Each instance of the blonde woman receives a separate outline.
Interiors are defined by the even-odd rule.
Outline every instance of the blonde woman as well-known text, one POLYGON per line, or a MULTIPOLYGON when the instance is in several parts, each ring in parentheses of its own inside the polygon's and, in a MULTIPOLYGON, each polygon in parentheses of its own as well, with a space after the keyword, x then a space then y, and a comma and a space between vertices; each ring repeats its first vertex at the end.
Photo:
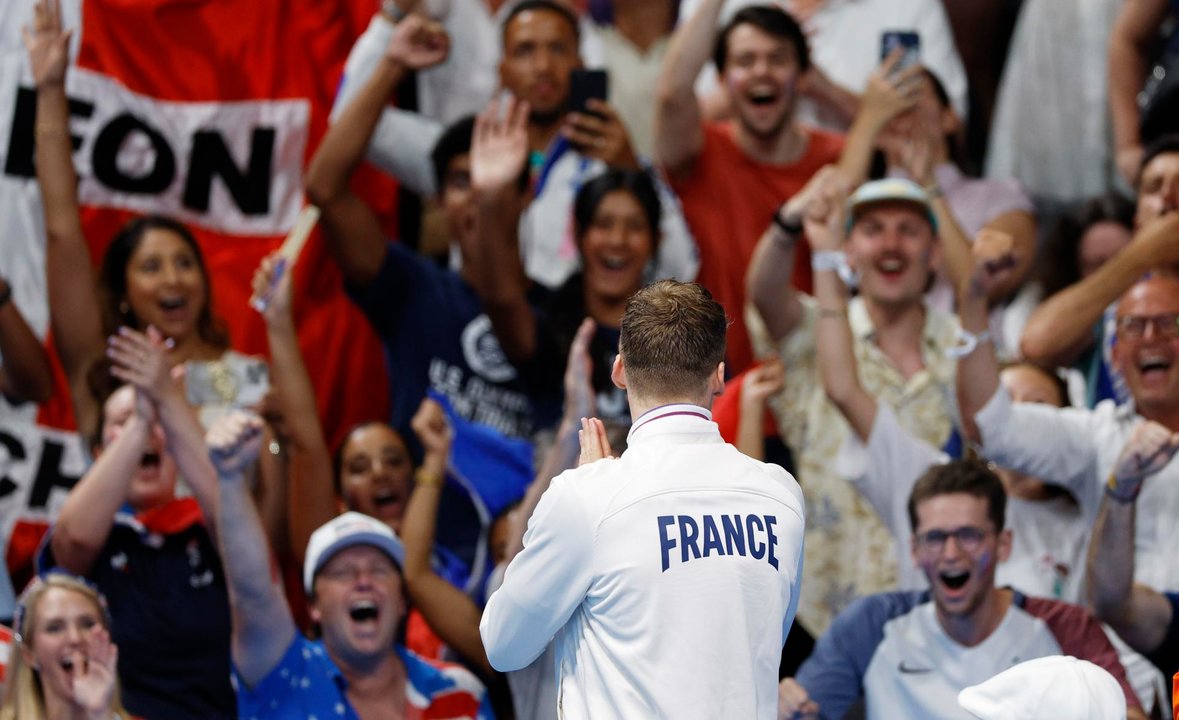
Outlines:
POLYGON ((108 720, 130 718, 120 702, 115 669, 118 655, 118 647, 111 642, 105 601, 95 589, 77 577, 63 574, 51 574, 33 582, 21 597, 14 621, 19 652, 14 657, 8 695, 0 712, 0 720, 108 720))

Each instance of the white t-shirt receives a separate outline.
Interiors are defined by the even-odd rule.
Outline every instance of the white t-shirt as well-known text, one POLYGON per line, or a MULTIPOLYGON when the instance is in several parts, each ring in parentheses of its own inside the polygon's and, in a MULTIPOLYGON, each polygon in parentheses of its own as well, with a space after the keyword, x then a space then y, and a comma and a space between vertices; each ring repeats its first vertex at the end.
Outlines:
POLYGON ((800 487, 782 468, 750 459, 722 440, 708 410, 693 405, 670 405, 651 410, 634 422, 624 455, 571 470, 554 479, 531 517, 523 551, 510 563, 502 587, 490 597, 480 627, 489 660, 497 669, 512 670, 531 663, 555 635, 559 706, 564 717, 776 718, 777 673, 782 645, 795 614, 801 570, 804 512, 800 487))
MULTIPOLYGON (((867 445, 850 433, 837 457, 836 471, 855 486, 886 524, 895 541, 898 561, 898 587, 903 590, 919 590, 928 587, 928 581, 912 561, 910 550, 911 524, 908 514, 908 500, 915 482, 932 466, 946 463, 948 456, 904 430, 890 405, 879 403, 867 445)), ((1096 507, 1078 506, 1064 498, 1046 501, 1030 501, 1008 497, 1006 525, 1013 533, 1012 549, 1008 560, 997 567, 996 584, 1019 587, 1031 595, 1081 603, 1088 529, 1096 512, 1096 507)))

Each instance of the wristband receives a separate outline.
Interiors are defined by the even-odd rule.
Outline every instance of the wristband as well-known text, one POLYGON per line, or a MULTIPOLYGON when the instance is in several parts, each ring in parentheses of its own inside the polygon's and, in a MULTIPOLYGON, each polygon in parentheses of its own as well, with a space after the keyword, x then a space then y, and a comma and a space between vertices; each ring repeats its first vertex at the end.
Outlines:
POLYGON ((945 351, 946 356, 952 359, 960 359, 968 356, 976 350, 980 345, 991 341, 991 337, 988 329, 976 334, 959 327, 955 334, 955 344, 945 351))
POLYGON ((420 466, 415 472, 414 476, 416 485, 424 487, 440 487, 443 483, 443 477, 439 475, 430 472, 420 466))
POLYGON ((1106 488, 1106 495, 1111 499, 1121 504, 1126 504, 1134 502, 1137 498, 1140 492, 1142 485, 1141 481, 1132 489, 1128 490, 1120 486, 1115 472, 1111 472, 1107 481, 1106 488))
POLYGON ((820 251, 812 253, 812 270, 816 272, 829 271, 835 271, 848 289, 858 287, 859 275, 850 266, 847 262, 846 255, 841 251, 820 251))
POLYGON ((788 219, 784 219, 781 215, 779 211, 775 211, 772 217, 773 224, 779 228, 781 232, 788 236, 793 240, 800 236, 803 231, 803 224, 800 218, 793 216, 788 219))

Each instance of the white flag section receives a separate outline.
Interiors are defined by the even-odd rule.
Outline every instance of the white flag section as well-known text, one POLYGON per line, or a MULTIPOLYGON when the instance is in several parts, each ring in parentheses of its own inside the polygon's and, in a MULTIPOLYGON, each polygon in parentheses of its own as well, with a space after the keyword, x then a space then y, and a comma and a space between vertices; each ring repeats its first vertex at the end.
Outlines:
POLYGON ((311 105, 304 99, 227 102, 165 102, 133 93, 108 77, 83 69, 73 69, 69 77, 73 136, 79 145, 74 161, 81 180, 79 193, 82 204, 166 215, 185 223, 228 234, 279 235, 292 227, 302 205, 302 167, 311 105))
MULTIPOLYGON (((44 339, 49 326, 45 279, 44 218, 36 181, 31 172, 32 116, 28 102, 34 95, 21 34, 22 27, 31 24, 33 3, 20 0, 1 0, 0 5, 0 272, 13 287, 13 301, 36 334, 44 339)), ((14 407, 0 398, 0 551, 7 561, 23 564, 34 547, 10 548, 13 532, 35 542, 38 529, 44 527, 55 517, 70 487, 79 479, 89 461, 78 434, 36 424, 37 408, 30 404, 14 407)), ((0 618, 10 618, 14 608, 14 589, 7 572, 0 572, 0 618)), ((62 1, 64 24, 75 29, 71 51, 77 56, 80 3, 75 0, 62 1)))

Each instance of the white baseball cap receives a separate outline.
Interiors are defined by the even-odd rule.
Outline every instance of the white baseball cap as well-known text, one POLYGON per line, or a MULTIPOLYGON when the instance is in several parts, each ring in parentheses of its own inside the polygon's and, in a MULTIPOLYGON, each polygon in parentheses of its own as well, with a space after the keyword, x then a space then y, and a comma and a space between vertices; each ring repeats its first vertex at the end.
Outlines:
POLYGON ((1057 655, 1038 658, 1020 663, 979 684, 962 690, 958 696, 959 706, 981 720, 1041 720, 1045 718, 1059 718, 1065 720, 1125 720, 1127 707, 1126 695, 1117 680, 1107 671, 1091 662, 1068 656, 1057 655))
POLYGON ((396 534, 384 523, 372 517, 349 510, 315 530, 311 536, 306 553, 303 574, 305 591, 311 595, 314 577, 331 558, 341 550, 358 545, 372 546, 386 553, 397 565, 399 569, 404 565, 404 546, 396 534))
POLYGON ((936 216, 933 211, 928 193, 913 181, 903 178, 887 178, 879 180, 865 182, 849 197, 846 204, 847 224, 846 231, 849 232, 864 208, 886 202, 898 202, 909 203, 919 210, 928 221, 936 234, 938 227, 936 216))

